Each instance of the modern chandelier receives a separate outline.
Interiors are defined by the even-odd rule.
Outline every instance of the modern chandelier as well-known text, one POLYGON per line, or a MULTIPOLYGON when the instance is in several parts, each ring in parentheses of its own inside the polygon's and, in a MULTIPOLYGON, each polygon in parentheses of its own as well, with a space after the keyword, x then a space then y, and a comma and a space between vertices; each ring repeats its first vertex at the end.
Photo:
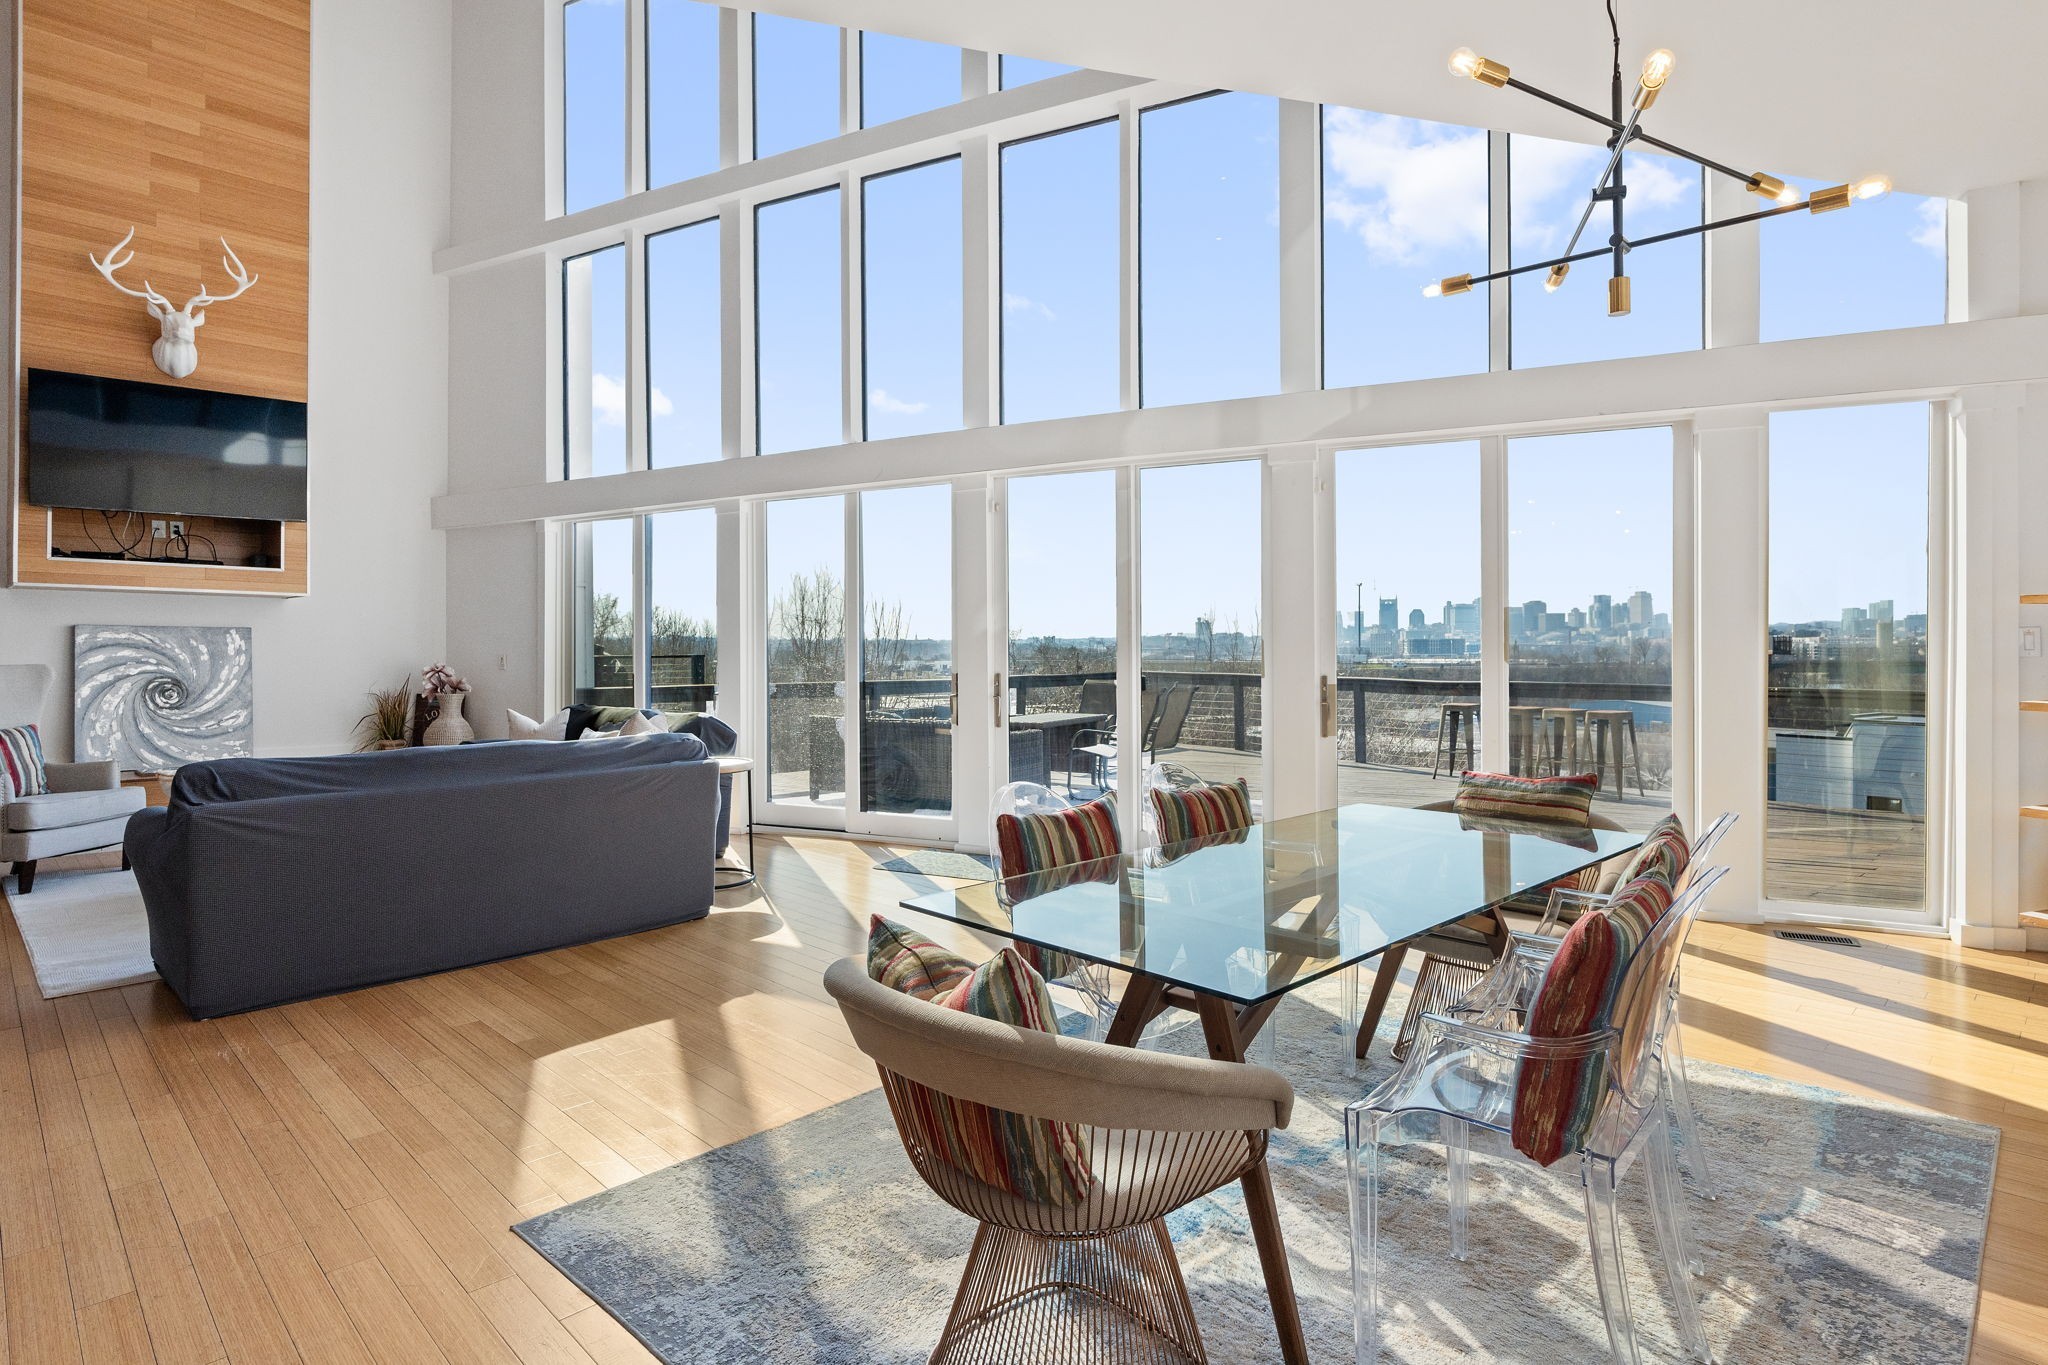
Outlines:
POLYGON ((1676 57, 1667 49, 1654 50, 1643 62, 1632 98, 1625 101, 1618 29, 1611 0, 1607 10, 1614 34, 1614 58, 1609 117, 1512 77, 1508 67, 1461 47, 1448 60, 1451 73, 1492 87, 1517 89, 1607 128, 1608 161, 1561 256, 1487 273, 1452 275, 1423 287, 1424 296, 1437 297, 1468 293, 1475 284, 1545 270, 1545 290, 1553 293, 1562 286, 1573 264, 1609 255, 1613 270, 1608 283, 1608 315, 1621 316, 1631 312, 1631 294, 1625 259, 1635 249, 1804 210, 1816 214, 1846 208, 1856 201, 1880 198, 1892 188, 1883 174, 1813 192, 1804 198, 1780 178, 1761 172, 1743 172, 1642 131, 1639 117, 1652 107, 1673 72, 1676 57), (1770 208, 1631 240, 1625 235, 1623 151, 1637 141, 1741 182, 1747 190, 1775 203, 1770 208), (1612 232, 1605 245, 1584 250, 1577 248, 1593 213, 1603 202, 1609 206, 1612 232))

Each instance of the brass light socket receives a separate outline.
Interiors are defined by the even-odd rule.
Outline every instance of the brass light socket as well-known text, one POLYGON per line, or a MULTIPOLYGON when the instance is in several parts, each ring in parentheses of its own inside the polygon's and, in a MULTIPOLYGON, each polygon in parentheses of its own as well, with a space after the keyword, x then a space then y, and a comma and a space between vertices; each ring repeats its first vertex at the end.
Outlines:
POLYGON ((1473 286, 1472 275, 1469 273, 1444 278, 1440 283, 1440 296, 1448 296, 1470 292, 1473 286))
POLYGON ((1636 111, 1646 111, 1654 104, 1662 86, 1651 86, 1639 83, 1633 102, 1636 111))
POLYGON ((1781 179, 1761 172, 1751 174, 1745 186, 1751 192, 1767 199, 1776 199, 1785 191, 1785 183, 1781 179))
POLYGON ((1845 184, 1812 192, 1808 197, 1810 211, 1815 214, 1836 210, 1848 207, 1852 201, 1852 187, 1845 184))
POLYGON ((1505 87, 1509 79, 1511 70, 1507 66, 1486 58, 1481 57, 1477 62, 1472 72, 1473 79, 1497 88, 1505 87))
POLYGON ((1631 313, 1631 287, 1629 278, 1625 276, 1612 276, 1608 283, 1608 312, 1610 316, 1623 316, 1631 313))

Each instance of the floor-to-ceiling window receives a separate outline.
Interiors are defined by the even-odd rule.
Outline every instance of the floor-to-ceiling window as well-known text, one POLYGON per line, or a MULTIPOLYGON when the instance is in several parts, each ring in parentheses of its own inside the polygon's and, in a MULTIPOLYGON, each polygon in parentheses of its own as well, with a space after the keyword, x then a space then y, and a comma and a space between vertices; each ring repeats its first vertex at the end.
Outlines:
POLYGON ((946 817, 953 809, 954 710, 958 681, 952 645, 951 487, 943 484, 867 491, 860 495, 861 677, 860 791, 862 812, 946 817))
POLYGON ((1508 442, 1507 641, 1510 683, 1506 755, 1512 770, 1524 773, 1595 772, 1601 783, 1594 811, 1631 828, 1644 828, 1672 807, 1672 432, 1664 426, 1633 429, 1518 438, 1508 442))
POLYGON ((722 368, 719 222, 714 219, 650 235, 646 240, 646 325, 648 368, 647 410, 650 465, 656 468, 715 460, 722 454, 722 368))
POLYGON ((1097 794, 1107 786, 1116 755, 1118 652, 1116 474, 1100 470, 1013 478, 1006 482, 1008 565, 1008 780, 1044 783, 1077 800, 1097 794))
POLYGON ((1006 145, 1001 149, 1001 410, 1004 423, 1025 422, 1116 410, 1120 405, 1121 148, 1118 122, 1108 120, 1006 145))
POLYGON ((847 662, 844 631, 845 499, 840 496, 768 501, 762 515, 766 599, 764 647, 767 798, 770 805, 831 807, 843 812, 846 788, 845 743, 847 662))
POLYGON ((635 530, 633 518, 616 518, 575 524, 570 543, 573 576, 570 637, 573 647, 569 697, 571 701, 609 706, 635 705, 635 530))
POLYGON ((1338 799, 1413 806, 1450 797, 1460 771, 1478 767, 1482 643, 1481 460, 1478 441, 1347 451, 1335 456, 1334 481, 1338 799))
POLYGON ((1769 900, 1891 912, 1923 910, 1927 903, 1929 589, 1928 585, 1929 409, 1923 402, 1773 413, 1769 428, 1769 543, 1764 894, 1769 900))
POLYGON ((1145 468, 1138 479, 1141 512, 1140 617, 1144 733, 1124 745, 1125 761, 1134 761, 1141 743, 1146 761, 1172 761, 1211 781, 1245 780, 1256 800, 1263 789, 1263 604, 1262 465, 1258 459, 1145 468))
POLYGON ((961 163, 957 156, 871 177, 862 182, 863 254, 863 344, 865 380, 865 436, 874 439, 956 429, 963 421, 961 163))
POLYGON ((623 473, 628 467, 627 394, 628 336, 625 246, 616 245, 567 259, 562 268, 563 310, 563 446, 566 478, 623 473))
POLYGON ((1140 313, 1141 397, 1147 407, 1276 393, 1280 386, 1279 300, 1279 100, 1231 91, 1144 110, 1139 119, 1140 313))
POLYGON ((756 212, 756 362, 758 451, 765 454, 841 443, 845 434, 840 190, 828 188, 762 205, 756 212))
POLYGON ((718 542, 715 510, 704 508, 657 513, 646 518, 647 705, 669 712, 703 712, 717 709, 717 627, 718 542))
POLYGON ((1486 270, 1489 240, 1489 151, 1486 131, 1331 106, 1322 110, 1323 296, 1324 384, 1331 388, 1479 372, 1488 369, 1489 325, 1488 284, 1449 298, 1425 298, 1420 287, 1430 280, 1486 270))

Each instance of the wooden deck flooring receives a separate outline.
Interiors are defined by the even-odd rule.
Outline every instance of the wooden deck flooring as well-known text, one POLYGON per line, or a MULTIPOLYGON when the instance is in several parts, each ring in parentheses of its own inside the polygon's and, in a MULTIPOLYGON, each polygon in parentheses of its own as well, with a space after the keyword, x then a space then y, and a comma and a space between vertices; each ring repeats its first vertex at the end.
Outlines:
MULTIPOLYGON (((10 913, 0 913, 0 1365, 120 1362, 644 1362, 650 1358, 618 1325, 507 1230, 509 1223, 863 1092, 876 1084, 818 981, 828 961, 861 949, 868 913, 930 883, 878 870, 890 850, 833 839, 762 839, 763 889, 723 893, 712 917, 694 924, 208 1023, 191 1022, 159 984, 42 1001, 10 913)), ((2042 1361, 2048 1306, 2048 956, 1989 955, 1928 938, 1868 934, 1857 951, 1788 943, 1751 928, 1705 925, 1695 937, 1685 977, 1688 1044, 1695 1056, 1928 1107, 2004 1128, 1973 1362, 2042 1361)))

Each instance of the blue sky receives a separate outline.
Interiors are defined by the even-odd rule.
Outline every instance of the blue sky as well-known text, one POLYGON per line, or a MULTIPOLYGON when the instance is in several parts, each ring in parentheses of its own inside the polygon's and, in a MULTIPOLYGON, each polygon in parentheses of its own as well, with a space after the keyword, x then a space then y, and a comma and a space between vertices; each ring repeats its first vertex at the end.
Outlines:
MULTIPOLYGON (((1425 300, 1420 286, 1441 276, 1486 268, 1487 141, 1481 131, 1332 106, 1322 114, 1325 381, 1338 387, 1484 369, 1487 293, 1425 300)), ((1227 94, 1147 111, 1141 117, 1141 366, 1147 406, 1271 392, 1278 386, 1277 102, 1261 95, 1227 94)), ((1013 144, 1002 150, 1003 402, 1007 422, 1112 410, 1118 405, 1118 144, 1113 124, 1013 144)), ((1924 533, 1884 519, 1925 520, 1925 409, 1774 418, 1772 616, 1804 619, 1885 595, 1924 610, 1924 533), (1884 495, 1910 483, 1918 502, 1884 495)), ((1568 605, 1645 586, 1669 607, 1669 438, 1662 431, 1516 441, 1511 462, 1511 596, 1568 605)), ((867 427, 876 436, 957 428, 961 412, 959 168, 949 160, 865 184, 867 427)), ((1898 194, 1828 215, 1794 214, 1761 227, 1765 340, 1942 320, 1946 248, 1942 201, 1898 194)), ((841 439, 840 195, 830 191, 760 208, 758 248, 761 450, 835 444, 841 439)), ((1451 444, 1391 456, 1346 455, 1338 486, 1340 604, 1361 579, 1437 618, 1444 600, 1477 592, 1476 457, 1451 444), (1426 516, 1388 516, 1388 506, 1426 509, 1426 516)), ((1693 348, 1701 343, 1700 250, 1689 240, 1645 249, 1630 259, 1635 312, 1609 319, 1602 263, 1586 261, 1554 295, 1533 278, 1513 284, 1513 361, 1526 366, 1693 348)), ((720 440, 716 224, 654 237, 648 267, 653 460, 660 465, 716 458, 720 440)), ((1013 481, 1014 628, 1026 634, 1110 635, 1113 480, 1102 474, 1013 481)), ((653 184, 702 173, 716 162, 715 9, 696 0, 650 0, 649 165, 653 184)), ((622 0, 578 0, 565 9, 568 207, 607 202, 625 190, 622 0)), ((762 15, 756 21, 757 143, 763 156, 836 134, 840 36, 834 27, 762 15)), ((1605 157, 1600 148, 1516 135, 1509 150, 1514 260, 1561 250, 1605 157)), ((1144 476, 1148 545, 1242 546, 1258 487, 1224 465, 1144 476)), ((597 469, 625 467, 625 261, 615 249, 586 258, 592 313, 597 469)), ((861 44, 864 122, 906 116, 958 98, 959 50, 946 46, 867 34, 861 44)), ((1197 613, 1256 615, 1257 566, 1180 553, 1147 563, 1146 630, 1190 629, 1197 613)), ((1628 154, 1628 226, 1636 236, 1700 220, 1700 173, 1664 155, 1628 154)), ((923 582, 936 537, 874 536, 865 551, 921 624, 945 617, 946 584, 923 582)), ((790 504, 778 562, 834 550, 838 512, 820 541, 790 504)), ((1006 87, 1068 69, 1006 56, 1006 87)))

